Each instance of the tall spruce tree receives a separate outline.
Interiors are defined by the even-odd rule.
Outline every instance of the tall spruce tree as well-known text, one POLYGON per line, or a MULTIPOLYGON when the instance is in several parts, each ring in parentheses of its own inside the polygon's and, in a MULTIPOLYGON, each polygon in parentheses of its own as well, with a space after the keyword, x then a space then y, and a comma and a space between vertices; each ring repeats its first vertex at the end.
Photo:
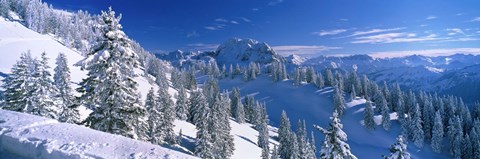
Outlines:
POLYGON ((187 93, 183 85, 179 85, 180 88, 177 94, 176 95, 176 106, 175 104, 176 117, 181 120, 187 120, 188 112, 189 108, 188 107, 187 101, 188 103, 187 93))
POLYGON ((292 139, 291 134, 292 136, 290 121, 285 111, 282 111, 280 124, 278 132, 279 142, 279 154, 280 158, 292 158, 292 151, 293 149, 291 147, 295 141, 292 141, 292 139))
POLYGON ((345 109, 345 101, 341 91, 340 88, 336 87, 335 86, 334 102, 333 100, 334 106, 334 111, 339 113, 337 114, 340 116, 344 115, 343 114, 345 109))
POLYGON ((441 152, 443 143, 444 132, 444 128, 442 120, 442 117, 439 111, 438 110, 435 114, 433 130, 432 131, 432 135, 431 146, 433 151, 439 153, 441 152))
POLYGON ((164 136, 165 143, 166 142, 170 144, 176 144, 176 137, 172 127, 174 127, 173 123, 175 119, 175 106, 168 91, 167 92, 168 87, 166 88, 159 88, 156 102, 158 106, 159 110, 162 114, 161 118, 158 122, 160 131, 161 131, 164 136))
POLYGON ((39 61, 35 60, 33 65, 34 69, 32 76, 33 76, 33 80, 31 84, 31 96, 28 98, 33 98, 30 103, 32 108, 29 112, 32 114, 51 118, 58 119, 58 108, 61 103, 56 96, 58 91, 53 85, 53 81, 51 79, 51 75, 48 69, 50 68, 48 65, 48 59, 45 52, 43 52, 39 61))
POLYGON ((376 125, 374 119, 374 114, 371 102, 367 100, 366 105, 364 113, 364 124, 365 128, 368 128, 366 129, 371 131, 374 130, 376 125))
POLYGON ((421 148, 423 147, 424 141, 424 136, 425 138, 424 132, 422 126, 423 122, 421 118, 421 114, 420 109, 418 104, 416 104, 415 109, 415 110, 413 113, 413 118, 411 122, 411 130, 413 134, 413 141, 416 147, 421 148))
POLYGON ((325 138, 320 151, 320 158, 325 159, 340 159, 338 158, 347 159, 356 159, 357 157, 353 155, 350 151, 350 146, 346 143, 347 139, 348 141, 347 134, 342 130, 343 126, 341 123, 338 113, 337 114, 336 110, 331 118, 332 122, 328 125, 330 125, 328 129, 325 129, 319 126, 314 125, 317 129, 325 135, 325 138))
POLYGON ((231 113, 233 118, 239 123, 244 123, 245 121, 245 114, 244 107, 241 101, 239 88, 236 88, 236 87, 232 89, 232 95, 230 96, 231 100, 231 113))
POLYGON ((56 66, 54 70, 55 71, 54 76, 54 83, 55 87, 59 90, 58 96, 62 103, 60 106, 59 120, 63 122, 72 123, 77 123, 80 119, 80 115, 77 109, 78 105, 75 102, 75 98, 72 92, 72 88, 70 87, 71 79, 70 75, 70 71, 65 54, 59 52, 56 62, 56 66))
POLYGON ((19 60, 14 64, 11 70, 11 74, 2 80, 2 87, 4 90, 3 94, 5 102, 2 109, 21 112, 26 112, 31 109, 29 106, 29 98, 31 90, 30 84, 32 83, 32 78, 31 73, 32 75, 33 70, 31 69, 33 65, 33 60, 29 51, 26 53, 22 53, 19 60))
POLYGON ((94 129, 133 138, 139 138, 135 132, 138 120, 144 117, 146 113, 144 107, 136 101, 139 97, 137 93, 137 83, 134 79, 135 75, 134 69, 138 65, 136 53, 132 49, 130 45, 130 41, 121 29, 122 27, 119 23, 121 17, 115 17, 115 13, 110 7, 108 12, 102 12, 99 21, 100 24, 98 28, 102 35, 99 39, 97 44, 92 51, 88 53, 86 58, 79 63, 83 70, 88 70, 87 78, 83 79, 78 90, 82 94, 80 98, 84 103, 94 110, 85 121, 86 125, 94 129))

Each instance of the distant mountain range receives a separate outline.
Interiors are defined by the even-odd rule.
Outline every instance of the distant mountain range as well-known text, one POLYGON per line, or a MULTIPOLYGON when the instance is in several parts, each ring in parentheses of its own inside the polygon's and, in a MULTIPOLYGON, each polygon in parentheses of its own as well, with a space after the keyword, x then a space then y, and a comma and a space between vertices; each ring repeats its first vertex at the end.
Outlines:
POLYGON ((226 64, 246 64, 253 62, 264 64, 274 62, 286 62, 290 69, 293 66, 310 66, 315 68, 320 71, 326 68, 332 68, 338 70, 346 70, 350 71, 356 69, 359 74, 366 74, 369 78, 378 82, 399 83, 402 88, 418 91, 436 92, 440 94, 449 95, 454 95, 462 97, 466 103, 471 103, 480 98, 480 55, 474 55, 456 54, 448 56, 443 56, 431 57, 419 55, 391 58, 374 58, 368 55, 355 55, 339 57, 331 56, 320 56, 308 59, 295 55, 291 55, 287 57, 283 57, 278 54, 266 43, 250 39, 245 39, 233 38, 226 41, 218 47, 215 51, 197 52, 183 52, 179 50, 157 56, 160 58, 171 62, 175 66, 181 66, 201 61, 216 61, 219 65, 226 64))

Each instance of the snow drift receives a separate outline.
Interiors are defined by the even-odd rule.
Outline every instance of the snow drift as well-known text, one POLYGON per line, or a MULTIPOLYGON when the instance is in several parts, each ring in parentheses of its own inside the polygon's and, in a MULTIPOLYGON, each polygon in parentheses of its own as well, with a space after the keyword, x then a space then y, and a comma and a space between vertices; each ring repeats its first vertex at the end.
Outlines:
POLYGON ((55 120, 27 114, 3 110, 0 110, 0 153, 0 157, 7 155, 14 155, 18 157, 29 158, 48 158, 52 159, 77 158, 153 158, 178 159, 197 158, 174 150, 124 137, 98 131, 74 124, 60 123, 55 120))

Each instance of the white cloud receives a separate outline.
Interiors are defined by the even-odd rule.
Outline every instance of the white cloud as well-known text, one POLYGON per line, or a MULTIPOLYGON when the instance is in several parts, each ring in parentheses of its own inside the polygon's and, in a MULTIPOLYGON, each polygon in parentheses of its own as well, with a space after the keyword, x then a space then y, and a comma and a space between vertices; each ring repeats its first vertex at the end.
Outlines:
POLYGON ((267 4, 270 6, 274 6, 283 2, 283 0, 274 0, 272 1, 271 1, 267 4))
POLYGON ((400 57, 412 55, 436 56, 446 56, 456 54, 474 54, 479 55, 480 53, 480 48, 450 48, 446 49, 438 49, 420 50, 416 50, 396 51, 392 51, 376 52, 368 55, 378 58, 383 58, 387 57, 389 58, 396 57, 400 57))
POLYGON ((230 20, 230 23, 235 24, 240 24, 236 21, 232 20, 231 22, 230 20))
POLYGON ((437 17, 432 15, 430 16, 429 16, 424 19, 429 20, 437 19, 437 17))
POLYGON ((321 36, 332 35, 334 35, 348 31, 344 29, 337 29, 335 30, 329 30, 327 31, 323 30, 319 32, 315 32, 312 34, 316 35, 321 36))
POLYGON ((294 54, 304 56, 309 56, 313 55, 330 50, 341 49, 341 47, 332 47, 320 45, 286 45, 282 46, 273 46, 272 48, 279 54, 284 56, 294 54))
POLYGON ((257 8, 253 8, 250 10, 255 11, 259 11, 261 9, 257 8))
POLYGON ((193 51, 212 51, 217 49, 219 45, 220 44, 209 44, 199 43, 195 43, 193 44, 188 44, 187 46, 188 50, 193 51))
POLYGON ((247 23, 251 22, 251 20, 247 18, 243 17, 241 17, 239 18, 245 22, 249 22, 247 23))
POLYGON ((449 32, 448 35, 452 36, 453 35, 461 34, 465 35, 465 34, 462 29, 458 28, 449 28, 445 30, 449 32))
POLYGON ((406 28, 389 28, 387 29, 375 29, 364 31, 357 31, 352 34, 353 35, 347 36, 349 37, 363 35, 378 33, 386 32, 395 31, 401 30, 406 28))
POLYGON ((342 18, 340 19, 338 20, 340 21, 348 21, 350 19, 342 18))
POLYGON ((187 38, 194 37, 198 37, 201 35, 199 34, 195 31, 191 31, 193 32, 189 32, 186 36, 187 38))
POLYGON ((471 20, 469 21, 472 22, 480 22, 480 17, 476 17, 471 20))
POLYGON ((213 21, 220 22, 225 22, 225 23, 229 21, 227 20, 222 18, 218 18, 213 21))
POLYGON ((364 43, 376 44, 377 43, 394 43, 407 42, 411 42, 428 41, 446 39, 444 38, 438 38, 436 34, 430 34, 426 36, 418 37, 417 38, 417 34, 400 32, 401 33, 389 33, 379 34, 375 35, 358 37, 353 41, 351 43, 357 44, 364 43))

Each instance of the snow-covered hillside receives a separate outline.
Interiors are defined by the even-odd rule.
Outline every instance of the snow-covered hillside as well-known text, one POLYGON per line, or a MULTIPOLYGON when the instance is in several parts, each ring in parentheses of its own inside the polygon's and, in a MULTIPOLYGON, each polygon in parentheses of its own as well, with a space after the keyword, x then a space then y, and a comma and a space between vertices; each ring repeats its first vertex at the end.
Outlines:
MULTIPOLYGON (((333 89, 329 87, 319 90, 314 85, 308 84, 309 85, 294 86, 292 81, 288 80, 280 82, 272 82, 269 76, 263 75, 254 80, 246 83, 239 78, 233 79, 224 79, 219 81, 221 89, 226 89, 230 90, 234 87, 239 87, 243 96, 248 95, 254 96, 256 100, 266 103, 270 122, 273 126, 279 126, 281 111, 285 109, 295 130, 298 120, 306 120, 307 128, 308 132, 313 131, 315 135, 317 148, 319 149, 323 140, 323 134, 314 129, 312 125, 314 124, 326 127, 330 121, 329 118, 332 114, 333 108, 333 89)), ((378 158, 389 153, 388 147, 395 142, 395 138, 400 134, 400 127, 398 123, 392 121, 392 129, 387 132, 378 126, 376 131, 370 132, 365 129, 361 123, 363 119, 363 110, 365 106, 365 99, 358 99, 353 101, 346 103, 347 107, 345 114, 342 120, 344 126, 344 130, 347 134, 352 152, 359 158, 378 158)), ((408 152, 410 152, 413 158, 448 158, 447 150, 445 149, 442 154, 434 153, 428 145, 419 150, 411 143, 408 147, 408 152)), ((394 113, 391 113, 392 120, 396 120, 394 113)), ((377 120, 382 117, 376 116, 377 120)))
POLYGON ((121 136, 102 132, 87 128, 83 126, 73 124, 61 123, 56 120, 12 111, 0 110, 0 158, 45 158, 54 159, 77 158, 87 159, 94 158, 122 158, 143 159, 152 158, 179 159, 196 158, 196 157, 167 148, 135 140, 121 136))
MULTIPOLYGON (((23 154, 20 156, 29 158, 29 155, 49 155, 52 149, 53 156, 61 152, 70 153, 68 149, 79 153, 84 151, 85 156, 110 158, 105 156, 113 143, 106 142, 112 139, 106 136, 109 134, 99 132, 85 127, 60 123, 52 120, 29 115, 5 111, 2 111, 0 116, 7 118, 33 118, 25 122, 25 124, 33 124, 48 120, 49 124, 42 124, 50 130, 38 131, 35 133, 30 133, 28 137, 23 136, 19 136, 18 142, 27 142, 40 147, 36 149, 30 154, 23 154), (73 136, 78 139, 79 132, 87 136, 92 135, 103 137, 107 140, 98 140, 94 139, 96 143, 87 143, 76 141, 73 137, 67 138, 63 138, 60 136, 73 136), (48 141, 52 142, 54 141, 60 145, 51 145, 56 147, 41 147, 43 143, 48 141), (32 141, 26 139, 39 134, 45 134, 44 138, 32 141), (50 140, 46 140, 48 133, 52 133, 58 136, 58 139, 50 140), (76 132, 71 132, 72 128, 76 132), (99 133, 104 135, 96 135, 99 133), (45 153, 40 151, 50 152, 45 153), (32 120, 37 119, 41 121, 32 120), (59 132, 65 130, 65 132, 59 132)), ((72 78, 72 88, 77 88, 80 81, 86 77, 86 72, 81 70, 80 67, 73 65, 83 58, 80 53, 71 49, 66 47, 49 35, 42 35, 29 29, 17 22, 10 21, 0 18, 0 50, 0 77, 1 80, 10 73, 11 68, 24 52, 30 51, 33 57, 40 57, 41 52, 45 52, 49 59, 50 73, 55 66, 55 59, 60 51, 66 55, 71 72, 72 78)), ((231 133, 234 137, 235 149, 232 158, 260 158, 261 150, 256 144, 258 132, 252 128, 247 124, 241 124, 231 121, 232 130, 231 133)), ((178 149, 187 153, 194 150, 194 141, 196 133, 195 126, 184 121, 177 120, 175 123, 175 128, 177 135, 182 129, 184 141, 189 141, 182 144, 183 147, 170 147, 173 149, 178 149)), ((141 101, 145 101, 146 94, 151 87, 157 88, 156 84, 151 82, 153 77, 144 77, 144 71, 137 69, 135 71, 139 76, 135 78, 139 85, 139 90, 142 95, 141 101)), ((137 157, 148 155, 144 147, 133 149, 120 153, 123 149, 116 150, 119 156, 114 158, 127 158, 120 156, 130 155, 136 152, 137 157)), ((135 144, 154 146, 149 144, 129 139, 125 141, 123 137, 113 135, 109 135, 118 138, 122 138, 122 141, 116 142, 117 146, 122 146, 135 144)), ((183 158, 181 157, 175 157, 177 152, 169 149, 159 147, 152 150, 148 149, 148 153, 155 152, 151 155, 174 152, 170 158, 183 158)), ((82 107, 81 112, 81 118, 85 119, 90 111, 82 107)), ((177 92, 175 89, 170 87, 168 92, 173 97, 177 92)), ((15 127, 10 123, 9 129, 15 127)), ((1 133, 7 135, 6 129, 1 133)), ((59 154, 61 159, 66 157, 60 156, 64 154, 59 154)), ((16 151, 12 147, 7 148, 16 151)), ((272 139, 271 143, 276 143, 272 139)), ((71 155, 76 155, 72 151, 71 155)), ((11 156, 1 156, 9 158, 11 156)), ((31 131, 29 129, 24 131, 31 131)), ((35 130, 39 129, 35 127, 35 130)))

